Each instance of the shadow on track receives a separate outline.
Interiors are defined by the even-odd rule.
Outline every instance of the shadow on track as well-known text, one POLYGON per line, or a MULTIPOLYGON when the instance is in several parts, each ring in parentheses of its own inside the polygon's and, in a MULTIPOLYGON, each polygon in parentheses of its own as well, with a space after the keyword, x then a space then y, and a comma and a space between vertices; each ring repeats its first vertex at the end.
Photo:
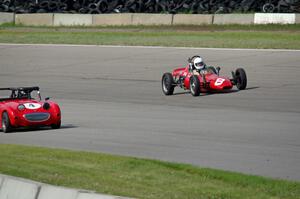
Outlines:
MULTIPOLYGON (((23 127, 15 129, 12 129, 12 131, 5 134, 23 133, 28 132, 34 132, 47 131, 51 132, 51 130, 60 130, 58 129, 53 129, 50 127, 46 126, 44 127, 33 127, 29 128, 23 127)), ((78 126, 71 124, 63 124, 60 129, 79 128, 78 127, 78 126)), ((1 133, 3 133, 2 131, 1 129, 1 133)))
MULTIPOLYGON (((205 92, 201 92, 199 97, 204 96, 208 96, 218 94, 229 94, 239 92, 243 90, 232 89, 230 90, 214 91, 205 92)), ((182 92, 175 93, 172 95, 183 95, 190 94, 190 91, 186 91, 182 92)), ((247 90, 251 90, 261 88, 257 86, 253 86, 255 87, 251 87, 244 89, 247 90)))

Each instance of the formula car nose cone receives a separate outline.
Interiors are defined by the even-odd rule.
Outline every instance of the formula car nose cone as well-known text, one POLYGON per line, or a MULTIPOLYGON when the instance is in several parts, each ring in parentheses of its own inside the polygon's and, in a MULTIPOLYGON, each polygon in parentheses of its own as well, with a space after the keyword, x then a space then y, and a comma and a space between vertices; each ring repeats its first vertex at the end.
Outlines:
POLYGON ((218 78, 213 82, 212 83, 211 85, 210 83, 211 88, 215 89, 216 90, 224 90, 231 89, 233 86, 231 82, 226 78, 218 77, 220 78, 218 78))
POLYGON ((50 115, 49 113, 31 113, 29 114, 25 114, 24 116, 26 119, 27 120, 31 122, 40 122, 45 121, 49 119, 50 115))

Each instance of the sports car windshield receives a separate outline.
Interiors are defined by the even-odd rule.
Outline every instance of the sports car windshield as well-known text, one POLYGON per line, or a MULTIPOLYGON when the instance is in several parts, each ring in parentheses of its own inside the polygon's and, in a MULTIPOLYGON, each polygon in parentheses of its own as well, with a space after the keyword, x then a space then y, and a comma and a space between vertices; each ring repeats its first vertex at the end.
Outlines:
POLYGON ((41 100, 39 91, 33 90, 35 91, 25 90, 0 90, 0 100, 4 100, 19 99, 30 99, 41 100))
POLYGON ((11 91, 9 90, 0 90, 0 100, 2 100, 10 98, 11 91))
POLYGON ((30 99, 41 100, 40 98, 40 95, 39 91, 32 91, 30 94, 32 95, 30 97, 32 98, 30 99))

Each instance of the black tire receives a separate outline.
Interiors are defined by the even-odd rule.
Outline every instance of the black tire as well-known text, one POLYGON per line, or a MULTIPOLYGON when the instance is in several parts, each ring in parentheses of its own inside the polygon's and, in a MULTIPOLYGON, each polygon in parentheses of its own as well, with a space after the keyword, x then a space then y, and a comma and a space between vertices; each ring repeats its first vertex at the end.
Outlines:
POLYGON ((11 126, 9 117, 7 113, 8 112, 3 112, 2 117, 2 125, 1 123, 2 127, 2 131, 5 133, 7 133, 11 131, 11 126))
POLYGON ((197 75, 194 75, 190 77, 190 90, 192 95, 195 96, 199 96, 200 94, 200 83, 199 79, 197 75))
POLYGON ((172 95, 174 91, 174 86, 175 88, 173 77, 171 73, 164 73, 164 75, 162 77, 162 90, 165 95, 172 95))
POLYGON ((244 90, 246 88, 247 84, 247 78, 245 70, 243 68, 239 68, 237 69, 236 70, 235 75, 236 87, 240 90, 244 90))
POLYGON ((61 126, 61 121, 60 121, 56 124, 52 124, 51 127, 53 129, 59 129, 61 126))
POLYGON ((262 8, 262 11, 265 13, 273 13, 275 11, 275 7, 274 4, 270 3, 265 3, 262 8))

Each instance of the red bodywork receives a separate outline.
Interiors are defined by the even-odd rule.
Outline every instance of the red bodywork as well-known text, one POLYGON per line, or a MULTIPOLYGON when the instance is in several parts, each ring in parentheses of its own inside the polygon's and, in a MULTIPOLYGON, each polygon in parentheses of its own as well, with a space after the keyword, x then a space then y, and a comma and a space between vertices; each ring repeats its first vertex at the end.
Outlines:
MULTIPOLYGON (((200 83, 201 92, 218 91, 220 91, 232 89, 233 85, 230 79, 227 77, 218 76, 217 74, 211 72, 205 75, 206 83, 205 85, 201 74, 198 75, 198 76, 200 83)), ((172 75, 174 79, 178 79, 181 77, 183 77, 184 78, 183 85, 184 88, 189 90, 190 88, 190 77, 194 74, 189 70, 189 66, 188 66, 184 68, 180 68, 173 70, 172 75)))
POLYGON ((7 112, 10 120, 11 127, 15 128, 20 127, 29 127, 44 126, 48 126, 60 124, 61 120, 61 112, 59 106, 55 103, 51 101, 39 101, 32 99, 6 99, 0 99, 0 122, 2 122, 2 116, 3 112, 7 112), (20 105, 24 105, 25 109, 21 110, 17 107, 20 105), (47 106, 43 106, 47 103, 47 106))

